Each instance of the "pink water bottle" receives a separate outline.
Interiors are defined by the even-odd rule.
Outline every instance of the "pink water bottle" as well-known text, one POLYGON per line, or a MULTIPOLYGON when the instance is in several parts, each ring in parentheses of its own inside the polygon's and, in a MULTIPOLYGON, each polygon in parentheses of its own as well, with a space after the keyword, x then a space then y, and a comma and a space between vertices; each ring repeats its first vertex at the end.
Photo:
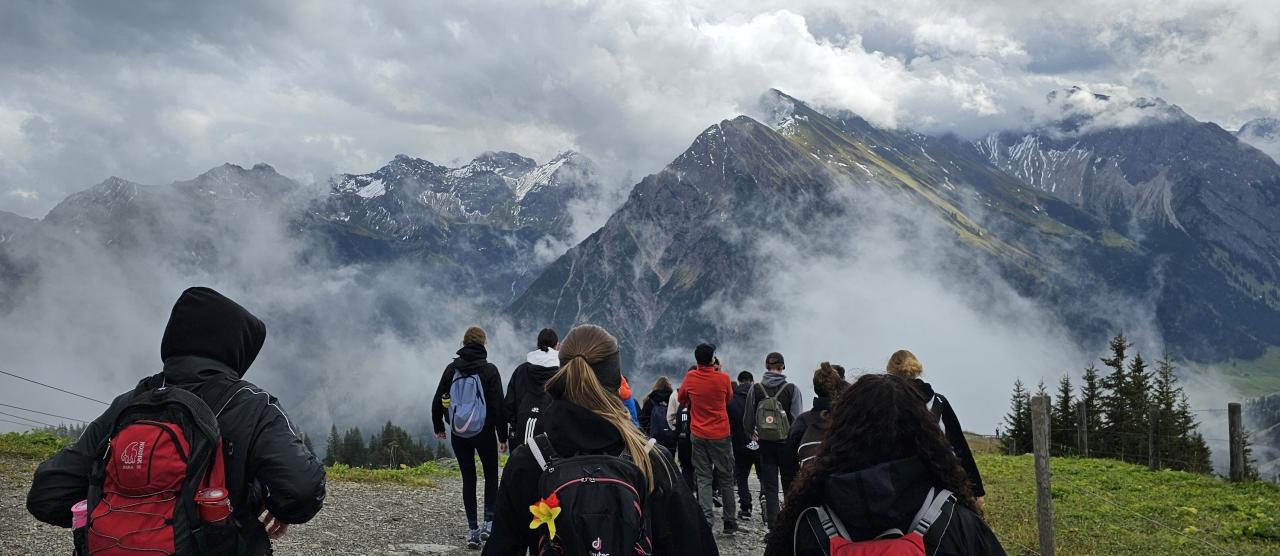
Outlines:
POLYGON ((87 500, 82 500, 71 506, 72 518, 72 529, 79 529, 87 525, 88 515, 88 509, 87 500))
POLYGON ((200 518, 204 522, 222 525, 230 517, 232 510, 228 492, 221 488, 214 487, 200 490, 196 495, 194 500, 197 506, 200 518))

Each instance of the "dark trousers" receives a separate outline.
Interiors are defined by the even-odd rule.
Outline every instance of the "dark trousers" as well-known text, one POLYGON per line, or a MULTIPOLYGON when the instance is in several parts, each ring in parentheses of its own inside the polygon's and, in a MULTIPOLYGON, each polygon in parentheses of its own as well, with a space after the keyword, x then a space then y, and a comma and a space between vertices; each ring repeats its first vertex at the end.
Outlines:
MULTIPOLYGON (((765 501, 764 514, 766 524, 771 527, 779 511, 779 476, 786 450, 784 442, 768 441, 760 440, 759 445, 759 477, 761 484, 761 490, 765 501)), ((787 476, 785 482, 789 484, 792 477, 787 476)))
POLYGON ((759 459, 757 452, 745 449, 740 449, 735 446, 734 454, 735 462, 734 477, 737 487, 739 509, 749 513, 752 509, 752 499, 749 487, 749 477, 752 467, 755 466, 757 478, 763 483, 760 470, 759 459))
POLYGON ((681 474, 690 491, 696 493, 695 473, 691 453, 691 441, 687 439, 677 441, 677 449, 676 453, 681 474))
POLYGON ((451 445, 463 479, 463 502, 470 529, 478 528, 476 492, 477 486, 477 472, 475 458, 478 454, 483 465, 484 481, 484 521, 493 521, 493 519, 499 476, 498 466, 499 462, 497 440, 493 430, 485 430, 475 437, 469 438, 462 438, 455 435, 451 437, 451 445))
POLYGON ((708 440, 695 437, 692 442, 692 454, 698 490, 698 501, 708 525, 714 526, 713 488, 718 490, 723 501, 722 517, 726 526, 736 525, 736 516, 733 511, 734 501, 734 490, 732 486, 732 471, 734 464, 730 439, 708 440), (716 483, 713 487, 713 478, 716 483))

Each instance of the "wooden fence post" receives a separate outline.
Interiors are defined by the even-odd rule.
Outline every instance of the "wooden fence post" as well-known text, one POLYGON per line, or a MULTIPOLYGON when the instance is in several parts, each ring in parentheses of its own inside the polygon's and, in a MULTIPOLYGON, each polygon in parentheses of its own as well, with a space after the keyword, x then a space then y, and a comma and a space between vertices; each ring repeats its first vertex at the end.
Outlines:
POLYGON ((1033 440, 1037 497, 1037 514, 1040 554, 1046 556, 1054 556, 1054 538, 1050 462, 1050 438, 1049 397, 1041 395, 1031 398, 1033 440))
POLYGON ((1077 402, 1078 426, 1077 447, 1080 457, 1089 458, 1088 433, 1088 420, 1087 407, 1082 400, 1077 402))
POLYGON ((1160 412, 1159 408, 1153 405, 1149 409, 1149 435, 1148 452, 1149 450, 1148 464, 1149 470, 1154 471, 1159 469, 1161 464, 1160 460, 1159 449, 1160 440, 1158 436, 1160 412))
POLYGON ((1233 402, 1228 404, 1230 456, 1230 471, 1229 477, 1232 482, 1243 482, 1245 465, 1244 458, 1241 407, 1239 403, 1233 402))

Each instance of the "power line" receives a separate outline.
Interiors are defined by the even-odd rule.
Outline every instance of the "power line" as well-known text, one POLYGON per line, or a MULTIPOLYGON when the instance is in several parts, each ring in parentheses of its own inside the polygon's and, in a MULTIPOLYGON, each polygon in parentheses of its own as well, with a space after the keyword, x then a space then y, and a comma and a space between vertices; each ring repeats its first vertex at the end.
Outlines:
POLYGON ((37 381, 24 377, 2 370, 0 370, 0 374, 2 374, 16 378, 48 388, 85 399, 91 401, 104 405, 110 405, 109 403, 87 396, 73 392, 37 381))
POLYGON ((33 419, 27 418, 20 415, 17 415, 4 412, 0 412, 0 415, 3 415, 23 420, 28 421, 37 425, 40 425, 52 427, 57 426, 47 423, 33 419))
POLYGON ((0 422, 8 423, 28 428, 35 428, 26 423, 19 423, 19 422, 6 419, 0 419, 0 422))
POLYGON ((50 413, 34 410, 13 405, 0 403, 0 406, 11 408, 56 418, 84 423, 89 423, 90 421, 83 420, 50 413))

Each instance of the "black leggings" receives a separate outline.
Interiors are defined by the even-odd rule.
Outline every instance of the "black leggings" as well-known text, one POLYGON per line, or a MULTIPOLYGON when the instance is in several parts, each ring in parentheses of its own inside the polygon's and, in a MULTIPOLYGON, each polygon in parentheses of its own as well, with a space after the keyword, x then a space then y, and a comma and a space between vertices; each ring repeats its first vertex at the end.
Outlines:
POLYGON ((476 489, 477 481, 475 457, 479 454, 484 474, 484 511, 485 521, 492 521, 499 478, 498 468, 499 464, 498 447, 495 432, 491 429, 486 429, 473 438, 462 438, 455 435, 451 436, 451 445, 463 479, 463 503, 470 528, 475 529, 479 527, 477 516, 476 489))

